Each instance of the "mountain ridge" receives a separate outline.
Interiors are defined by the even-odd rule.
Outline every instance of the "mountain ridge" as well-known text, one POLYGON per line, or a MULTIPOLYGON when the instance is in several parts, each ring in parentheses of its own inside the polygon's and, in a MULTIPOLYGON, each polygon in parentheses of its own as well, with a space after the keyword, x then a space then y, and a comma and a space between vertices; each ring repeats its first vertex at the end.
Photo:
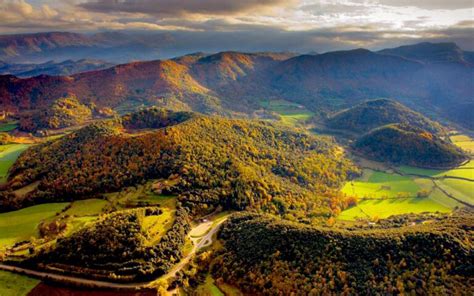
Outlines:
POLYGON ((168 60, 160 60, 126 63, 106 69, 60 77, 41 76, 24 80, 7 76, 0 76, 0 101, 8 111, 17 112, 21 109, 33 107, 33 102, 40 105, 67 95, 74 95, 84 103, 94 103, 101 106, 117 108, 132 101, 174 109, 192 110, 205 113, 226 115, 237 114, 247 116, 259 108, 258 100, 280 98, 303 105, 310 111, 323 110, 333 111, 350 106, 363 100, 380 97, 411 100, 413 105, 428 112, 436 113, 469 127, 469 123, 451 112, 461 105, 472 106, 474 68, 468 64, 450 63, 426 63, 401 56, 383 54, 365 49, 331 52, 323 54, 294 56, 283 53, 244 53, 228 51, 210 55, 204 54, 190 55, 168 60))

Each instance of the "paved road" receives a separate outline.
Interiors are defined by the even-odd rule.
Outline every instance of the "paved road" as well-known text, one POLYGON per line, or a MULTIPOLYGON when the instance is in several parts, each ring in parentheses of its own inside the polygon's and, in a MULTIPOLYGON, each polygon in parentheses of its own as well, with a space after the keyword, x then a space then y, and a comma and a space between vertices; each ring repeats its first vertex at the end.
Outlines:
POLYGON ((200 237, 193 237, 193 231, 191 230, 189 235, 194 245, 192 251, 170 270, 167 274, 159 279, 168 279, 174 277, 178 271, 180 271, 191 259, 197 251, 212 244, 212 239, 213 235, 217 232, 220 226, 226 219, 226 218, 220 221, 213 226, 213 223, 207 222, 202 223, 194 228, 195 229, 204 224, 209 224, 205 232, 206 234, 200 237))
MULTIPOLYGON (((81 278, 65 275, 39 271, 3 264, 0 263, 0 270, 3 270, 26 275, 45 280, 49 280, 71 284, 80 287, 92 287, 108 289, 123 290, 137 290, 149 288, 152 288, 155 281, 140 283, 116 283, 104 281, 81 278)), ((173 277, 189 262, 196 252, 205 247, 211 245, 212 241, 212 237, 218 230, 220 226, 226 219, 225 218, 215 224, 207 222, 199 224, 191 230, 189 236, 193 242, 194 245, 192 251, 186 256, 165 275, 156 280, 158 280, 168 279, 173 277), (206 233, 201 237, 190 237, 194 229, 198 228, 204 224, 208 227, 204 232, 206 233)), ((204 230, 201 227, 200 231, 204 230)))

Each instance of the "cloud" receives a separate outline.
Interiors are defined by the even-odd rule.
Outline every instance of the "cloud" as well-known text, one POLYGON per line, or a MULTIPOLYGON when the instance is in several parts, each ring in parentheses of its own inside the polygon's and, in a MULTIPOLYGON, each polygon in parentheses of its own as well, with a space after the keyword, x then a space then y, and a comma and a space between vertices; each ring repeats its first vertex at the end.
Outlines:
POLYGON ((0 0, 0 18, 1 20, 0 25, 7 25, 11 23, 15 23, 23 21, 38 20, 48 20, 57 16, 58 12, 49 6, 44 4, 39 7, 35 7, 23 0, 0 0))
POLYGON ((80 7, 93 11, 106 13, 113 12, 139 13, 166 16, 179 16, 196 14, 209 15, 224 15, 241 13, 259 10, 265 10, 277 7, 286 6, 295 3, 295 1, 281 0, 95 0, 79 4, 80 7))
MULTIPOLYGON (((389 6, 387 5, 401 5, 402 1, 388 0, 338 0, 334 1, 324 0, 313 1, 305 0, 294 1, 276 0, 187 0, 92 0, 84 3, 85 0, 0 0, 0 32, 7 33, 57 31, 91 32, 117 30, 135 30, 133 35, 139 31, 145 38, 143 44, 151 43, 163 57, 170 57, 197 51, 213 52, 227 50, 256 51, 286 51, 307 52, 315 50, 319 52, 360 47, 375 49, 425 41, 456 41, 462 48, 473 50, 474 21, 472 21, 472 9, 444 10, 428 10, 424 8, 389 6), (160 33, 172 36, 171 40, 162 40, 160 33), (294 6, 283 9, 289 3, 294 6), (275 9, 269 14, 268 9, 275 9)), ((424 1, 412 0, 413 5, 419 5, 424 1)))
POLYGON ((390 6, 406 7, 409 6, 432 10, 437 9, 444 9, 448 10, 469 8, 473 8, 474 4, 473 0, 376 0, 375 2, 385 5, 390 6))

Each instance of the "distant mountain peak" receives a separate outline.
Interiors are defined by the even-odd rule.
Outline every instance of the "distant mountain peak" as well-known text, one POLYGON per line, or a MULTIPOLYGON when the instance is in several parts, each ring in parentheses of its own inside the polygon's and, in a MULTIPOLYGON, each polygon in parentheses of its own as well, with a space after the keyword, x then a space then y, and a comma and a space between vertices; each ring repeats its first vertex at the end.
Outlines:
POLYGON ((410 59, 432 64, 443 63, 472 64, 465 57, 465 52, 456 43, 452 42, 435 43, 429 42, 416 43, 418 44, 400 46, 395 48, 385 49, 378 52, 378 53, 382 54, 399 56, 410 59))

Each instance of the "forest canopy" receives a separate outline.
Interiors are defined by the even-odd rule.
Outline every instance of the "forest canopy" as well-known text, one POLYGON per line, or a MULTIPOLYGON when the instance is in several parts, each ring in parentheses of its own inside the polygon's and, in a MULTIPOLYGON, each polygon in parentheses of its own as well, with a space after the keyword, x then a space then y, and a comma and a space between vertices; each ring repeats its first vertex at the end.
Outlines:
POLYGON ((354 145, 355 150, 370 158, 377 160, 428 168, 443 168, 456 166, 468 159, 464 152, 453 144, 443 140, 436 135, 424 130, 403 124, 392 124, 376 129, 358 139, 354 145))
POLYGON ((95 123, 54 141, 32 147, 22 154, 12 168, 9 180, 10 188, 15 189, 39 180, 38 188, 20 200, 4 193, 3 203, 5 208, 13 208, 41 202, 79 199, 132 186, 151 178, 174 179, 174 185, 163 189, 164 193, 177 195, 183 204, 195 209, 219 206, 229 209, 259 209, 296 218, 313 217, 329 217, 347 206, 338 190, 348 178, 359 173, 358 169, 340 153, 330 139, 279 126, 269 122, 229 119, 177 112, 164 111, 152 108, 135 114, 125 116, 121 122, 112 120, 95 123), (136 133, 133 128, 165 127, 136 133), (124 125, 133 129, 124 130, 124 125))
POLYGON ((285 295, 372 294, 463 294, 467 291, 472 291, 472 267, 469 263, 473 261, 472 243, 472 212, 468 213, 463 212, 418 225, 357 229, 338 229, 303 225, 263 215, 238 213, 224 224, 219 236, 223 243, 223 249, 216 253, 212 262, 211 272, 215 278, 234 285, 248 294, 270 295, 281 294, 285 295))

